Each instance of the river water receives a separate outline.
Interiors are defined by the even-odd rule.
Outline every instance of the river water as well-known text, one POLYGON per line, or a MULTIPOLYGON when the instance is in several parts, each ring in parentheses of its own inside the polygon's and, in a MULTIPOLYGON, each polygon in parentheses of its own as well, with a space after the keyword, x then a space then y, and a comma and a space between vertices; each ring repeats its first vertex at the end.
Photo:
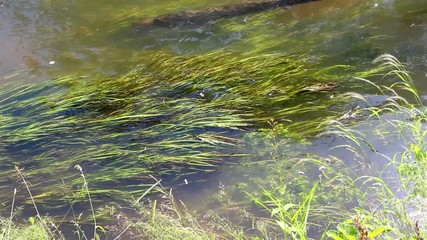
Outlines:
MULTIPOLYGON (((147 18, 181 11, 214 7, 241 2, 237 0, 221 0, 217 1, 193 0, 176 1, 166 0, 128 1, 84 0, 0 0, 0 74, 0 88, 31 83, 41 83, 47 79, 65 75, 84 76, 96 75, 111 76, 128 72, 145 60, 144 55, 159 51, 185 56, 201 54, 214 50, 225 49, 244 53, 256 49, 261 53, 279 52, 286 54, 308 54, 313 61, 323 66, 342 64, 355 65, 362 63, 368 64, 378 56, 385 53, 392 54, 406 64, 421 95, 427 94, 427 0, 348 0, 325 0, 196 24, 183 24, 171 27, 140 28, 132 24, 142 18, 147 18)), ((227 166, 218 169, 201 183, 195 183, 199 180, 196 176, 194 185, 181 187, 177 194, 185 202, 193 206, 218 190, 219 183, 231 185, 244 180, 247 175, 266 174, 255 171, 241 172, 240 168, 227 166)), ((345 160, 349 153, 339 150, 330 150, 339 140, 321 137, 313 140, 311 147, 304 146, 299 150, 325 156, 332 155, 345 160)), ((398 142, 385 146, 380 140, 374 141, 375 148, 390 156, 402 149, 398 142)), ((372 155, 372 160, 377 169, 381 169, 387 162, 372 155)), ((1 192, 0 200, 5 203, 10 202, 10 193, 1 192)), ((373 101, 382 101, 380 97, 366 91, 366 96, 373 101)), ((49 186, 50 182, 59 180, 50 178, 36 185, 49 186)), ((28 165, 27 172, 43 169, 42 167, 28 165)), ((371 128, 368 124, 358 127, 368 134, 371 128)), ((43 180, 43 172, 31 181, 43 180)), ((379 79, 378 83, 387 84, 388 79, 379 79)), ((346 164, 352 166, 353 162, 350 158, 346 164)), ((21 164, 18 159, 14 164, 21 164)))
POLYGON ((184 10, 199 9, 233 3, 233 1, 216 1, 212 3, 205 1, 182 1, 178 4, 171 1, 130 1, 124 2, 93 1, 89 3, 82 1, 62 1, 58 2, 44 1, 2 1, 1 14, 1 70, 28 69, 34 72, 51 76, 77 72, 90 73, 94 71, 112 74, 129 70, 138 63, 138 59, 129 58, 129 53, 153 50, 167 50, 182 54, 200 53, 225 47, 245 51, 252 49, 256 37, 261 41, 275 41, 281 44, 272 44, 269 51, 273 50, 292 53, 299 53, 309 50, 313 55, 327 53, 332 62, 348 63, 363 59, 371 59, 382 53, 389 53, 410 64, 414 70, 414 76, 425 77, 423 70, 426 64, 425 2, 421 1, 377 1, 372 3, 364 1, 338 1, 326 0, 262 13, 236 17, 199 25, 143 30, 132 28, 132 22, 142 17, 150 17, 184 10), (366 5, 364 15, 357 16, 354 9, 361 5, 366 5), (268 18, 261 24, 254 21, 261 17, 268 18), (310 37, 313 41, 304 41, 310 37))

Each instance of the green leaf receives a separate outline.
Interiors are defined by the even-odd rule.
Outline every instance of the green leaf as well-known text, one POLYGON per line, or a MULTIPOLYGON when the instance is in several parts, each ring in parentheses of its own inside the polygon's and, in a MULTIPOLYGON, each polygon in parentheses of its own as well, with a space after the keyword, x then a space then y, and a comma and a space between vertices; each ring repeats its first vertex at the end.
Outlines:
POLYGON ((283 231, 285 231, 286 227, 285 223, 281 221, 276 220, 276 222, 283 231))
POLYGON ((368 237, 371 238, 375 238, 375 237, 380 235, 384 233, 384 232, 388 232, 392 230, 389 228, 384 227, 380 227, 376 229, 370 232, 369 231, 368 237))
POLYGON ((296 206, 296 204, 288 203, 290 204, 286 204, 282 207, 283 211, 287 211, 291 208, 295 206, 296 206))
POLYGON ((106 233, 106 232, 105 228, 101 227, 103 226, 97 225, 96 228, 101 230, 102 232, 106 233))
POLYGON ((33 226, 35 224, 36 220, 34 217, 30 217, 29 220, 29 221, 33 226))
POLYGON ((275 208, 271 210, 271 216, 273 216, 277 214, 281 211, 280 208, 275 208))
POLYGON ((343 234, 335 230, 331 230, 327 232, 326 235, 334 240, 346 240, 343 236, 343 234))
POLYGON ((339 224, 337 227, 338 231, 339 231, 347 236, 347 235, 351 236, 355 236, 359 233, 356 227, 352 225, 348 224, 339 224))

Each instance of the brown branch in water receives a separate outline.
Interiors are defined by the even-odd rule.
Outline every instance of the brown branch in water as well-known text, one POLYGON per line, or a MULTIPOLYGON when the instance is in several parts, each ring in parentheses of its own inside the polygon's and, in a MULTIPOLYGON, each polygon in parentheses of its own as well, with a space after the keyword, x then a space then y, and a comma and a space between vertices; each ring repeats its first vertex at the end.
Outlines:
POLYGON ((217 20, 221 18, 226 18, 268 10, 281 7, 304 3, 311 2, 320 0, 260 0, 256 1, 224 6, 215 8, 211 8, 199 10, 191 10, 178 13, 162 15, 154 18, 143 18, 134 24, 137 27, 147 27, 151 26, 166 27, 172 27, 177 25, 190 24, 199 24, 213 20, 217 20))

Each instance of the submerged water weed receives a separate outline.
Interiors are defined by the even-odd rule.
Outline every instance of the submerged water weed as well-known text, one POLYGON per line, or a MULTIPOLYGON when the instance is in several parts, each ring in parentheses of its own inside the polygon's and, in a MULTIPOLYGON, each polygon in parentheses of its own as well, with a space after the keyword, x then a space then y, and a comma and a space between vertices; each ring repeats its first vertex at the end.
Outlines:
MULTIPOLYGON (((147 174, 154 172, 179 178, 188 174, 213 171, 216 166, 224 162, 231 161, 241 156, 241 139, 248 130, 267 127, 266 122, 272 118, 277 122, 283 136, 291 136, 295 139, 304 139, 322 130, 318 124, 343 112, 347 105, 347 98, 329 87, 331 82, 339 86, 346 76, 332 76, 328 71, 320 70, 308 65, 303 57, 278 54, 240 54, 223 51, 214 51, 199 56, 185 57, 158 53, 147 57, 146 64, 123 76, 109 78, 63 77, 35 85, 21 86, 1 92, 0 114, 3 123, 0 128, 2 156, 11 159, 25 159, 20 166, 29 167, 33 176, 43 174, 50 182, 60 184, 56 176, 60 173, 67 173, 76 163, 88 170, 87 179, 96 184, 94 194, 117 194, 123 189, 121 182, 128 182, 125 192, 130 195, 140 195, 144 190, 131 185, 145 185, 147 174), (111 186, 108 190, 99 186, 111 186)), ((72 185, 81 184, 81 178, 64 174, 64 183, 72 185)), ((54 193, 47 191, 41 196, 34 196, 39 201, 54 193)), ((13 160, 4 160, 4 164, 13 160)))

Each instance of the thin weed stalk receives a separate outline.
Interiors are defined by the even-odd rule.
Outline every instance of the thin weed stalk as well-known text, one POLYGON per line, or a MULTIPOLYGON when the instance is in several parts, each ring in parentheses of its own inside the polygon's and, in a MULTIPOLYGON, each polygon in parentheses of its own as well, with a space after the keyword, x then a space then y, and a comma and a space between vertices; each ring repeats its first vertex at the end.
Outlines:
POLYGON ((80 165, 78 165, 78 164, 74 167, 81 172, 81 175, 83 179, 84 183, 84 185, 83 185, 86 191, 88 198, 94 223, 94 238, 92 239, 97 239, 99 238, 97 232, 96 232, 98 227, 97 224, 96 217, 92 201, 90 194, 89 187, 88 189, 88 184, 85 177, 84 173, 80 165))
POLYGON ((122 235, 134 224, 128 224, 126 228, 119 234, 112 240, 119 240, 122 235))
POLYGON ((3 240, 6 233, 6 239, 10 239, 10 233, 13 222, 13 212, 15 203, 16 193, 16 188, 14 188, 14 190, 12 202, 10 214, 7 230, 8 231, 3 231, 1 238, 3 240))
POLYGON ((16 195, 16 188, 14 188, 13 198, 12 203, 11 209, 9 222, 8 226, 7 239, 10 239, 10 232, 12 224, 13 217, 13 213, 15 201, 16 195))
MULTIPOLYGON (((50 236, 51 234, 52 239, 55 239, 54 233, 48 228, 46 228, 46 226, 45 222, 42 218, 36 204, 33 196, 29 187, 29 185, 25 178, 23 172, 22 174, 22 169, 21 169, 16 165, 15 164, 15 169, 18 174, 22 180, 29 194, 30 198, 35 210, 37 215, 36 216, 40 221, 40 223, 42 223, 44 227, 43 227, 45 231, 47 231, 50 236)), ((63 240, 65 238, 61 235, 60 235, 63 240)))
POLYGON ((144 192, 134 203, 134 204, 138 204, 141 200, 143 198, 155 187, 159 184, 160 184, 162 180, 160 179, 144 192))
POLYGON ((15 169, 17 173, 18 173, 24 184, 28 192, 33 205, 37 215, 37 219, 38 217, 42 221, 41 216, 39 212, 35 202, 33 196, 31 192, 28 184, 22 172, 22 168, 21 170, 18 166, 15 166, 15 169))

